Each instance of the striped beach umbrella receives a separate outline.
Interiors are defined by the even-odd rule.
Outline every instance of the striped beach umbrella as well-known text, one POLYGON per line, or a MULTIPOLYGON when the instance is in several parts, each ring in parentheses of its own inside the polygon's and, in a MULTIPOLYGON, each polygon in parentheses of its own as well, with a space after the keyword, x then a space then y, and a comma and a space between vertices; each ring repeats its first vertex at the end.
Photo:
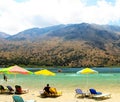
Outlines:
POLYGON ((13 74, 34 74, 32 72, 25 69, 19 66, 15 65, 16 66, 7 67, 9 68, 4 68, 0 70, 0 73, 13 74))
MULTIPOLYGON (((7 68, 2 68, 0 71, 0 73, 3 73, 3 75, 8 74, 14 74, 15 76, 15 82, 16 80, 16 74, 22 74, 26 75, 29 74, 33 74, 33 72, 27 70, 19 66, 15 65, 16 66, 12 66, 7 68)), ((6 80, 7 80, 7 79, 6 78, 6 80)))

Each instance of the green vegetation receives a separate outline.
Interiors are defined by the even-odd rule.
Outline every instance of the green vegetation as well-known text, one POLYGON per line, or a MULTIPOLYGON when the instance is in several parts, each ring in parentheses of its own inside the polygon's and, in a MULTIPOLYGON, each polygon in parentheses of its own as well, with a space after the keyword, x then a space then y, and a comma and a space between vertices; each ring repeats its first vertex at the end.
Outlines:
POLYGON ((19 65, 31 67, 41 67, 39 66, 46 67, 53 67, 57 66, 66 67, 86 67, 109 66, 120 66, 120 50, 111 43, 105 45, 104 49, 102 49, 96 46, 93 46, 84 41, 63 41, 60 39, 54 39, 45 41, 37 42, 18 42, 12 42, 6 41, 5 43, 1 42, 0 43, 0 63, 1 67, 4 67, 12 65, 19 65))

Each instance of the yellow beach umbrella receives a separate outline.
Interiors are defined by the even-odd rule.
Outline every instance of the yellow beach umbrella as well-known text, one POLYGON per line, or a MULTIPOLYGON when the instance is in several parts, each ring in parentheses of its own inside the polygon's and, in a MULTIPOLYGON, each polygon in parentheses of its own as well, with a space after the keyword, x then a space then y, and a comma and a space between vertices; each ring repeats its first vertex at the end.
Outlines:
POLYGON ((55 76, 55 73, 52 72, 46 69, 45 69, 38 71, 34 72, 34 74, 39 75, 51 76, 55 76))
MULTIPOLYGON (((44 70, 40 70, 33 73, 37 75, 50 76, 55 76, 55 73, 52 72, 46 69, 42 69, 44 70)), ((45 79, 44 78, 44 80, 45 80, 45 79)))
POLYGON ((77 72, 77 74, 93 74, 98 73, 98 72, 94 70, 89 68, 84 68, 86 69, 83 69, 77 72))
POLYGON ((88 87, 88 74, 97 74, 99 72, 90 68, 85 68, 77 72, 77 74, 86 74, 87 76, 86 87, 88 87))

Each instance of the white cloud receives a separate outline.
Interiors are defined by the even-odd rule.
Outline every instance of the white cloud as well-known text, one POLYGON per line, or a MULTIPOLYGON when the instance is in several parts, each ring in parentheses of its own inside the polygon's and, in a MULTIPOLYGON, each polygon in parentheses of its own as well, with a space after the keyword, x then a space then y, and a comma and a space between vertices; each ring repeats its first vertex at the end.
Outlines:
POLYGON ((96 5, 90 5, 90 6, 83 2, 83 0, 28 0, 25 2, 17 2, 14 0, 0 0, 0 31, 7 32, 5 33, 13 34, 17 33, 22 30, 34 27, 43 27, 52 25, 56 24, 60 24, 79 23, 84 22, 102 24, 109 24, 110 22, 114 23, 115 22, 119 22, 120 20, 120 14, 118 11, 120 8, 120 0, 116 0, 116 4, 115 2, 113 6, 110 2, 106 2, 105 0, 98 0, 96 3, 96 5))

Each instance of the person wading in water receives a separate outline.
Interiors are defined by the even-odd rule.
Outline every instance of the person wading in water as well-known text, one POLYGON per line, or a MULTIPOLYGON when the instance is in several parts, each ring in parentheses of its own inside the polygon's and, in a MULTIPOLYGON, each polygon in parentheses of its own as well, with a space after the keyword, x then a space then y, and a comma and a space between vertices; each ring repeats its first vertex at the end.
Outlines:
POLYGON ((3 79, 7 82, 7 77, 4 73, 3 75, 3 79))

